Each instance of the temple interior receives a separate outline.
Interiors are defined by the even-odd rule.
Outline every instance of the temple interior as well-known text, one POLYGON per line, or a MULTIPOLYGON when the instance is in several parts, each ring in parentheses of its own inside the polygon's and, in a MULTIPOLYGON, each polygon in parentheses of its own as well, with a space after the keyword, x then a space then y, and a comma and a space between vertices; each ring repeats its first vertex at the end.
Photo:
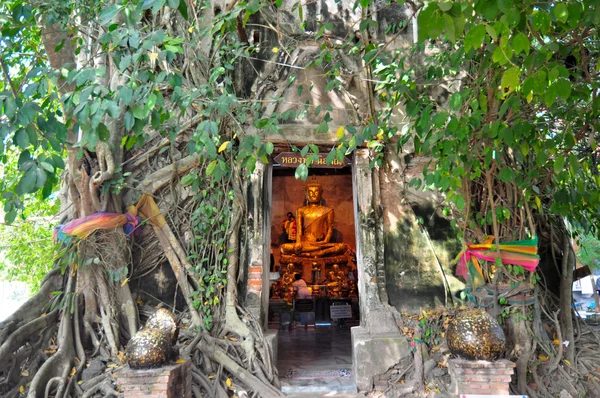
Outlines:
POLYGON ((333 373, 351 371, 351 343, 349 327, 359 324, 359 309, 357 293, 356 248, 352 179, 350 168, 336 169, 312 169, 307 181, 295 180, 294 169, 274 167, 272 183, 271 232, 271 259, 269 317, 269 327, 279 329, 279 377, 289 384, 302 388, 310 388, 298 374, 314 376, 305 379, 315 380, 321 373, 325 376, 319 381, 312 381, 312 389, 338 382, 342 389, 354 383, 351 376, 343 383, 344 377, 326 378, 333 373))

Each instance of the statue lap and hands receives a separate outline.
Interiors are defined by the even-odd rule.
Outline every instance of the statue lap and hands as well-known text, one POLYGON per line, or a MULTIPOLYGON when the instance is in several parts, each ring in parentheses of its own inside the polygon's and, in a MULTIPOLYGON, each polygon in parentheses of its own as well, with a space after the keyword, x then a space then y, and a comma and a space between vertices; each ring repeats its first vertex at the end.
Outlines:
POLYGON ((346 251, 346 245, 343 243, 331 243, 330 241, 333 233, 334 209, 321 205, 323 191, 322 187, 318 182, 313 180, 307 184, 306 195, 308 205, 298 208, 296 217, 297 229, 296 242, 281 245, 281 253, 284 255, 293 255, 303 257, 316 258, 343 255, 346 251))

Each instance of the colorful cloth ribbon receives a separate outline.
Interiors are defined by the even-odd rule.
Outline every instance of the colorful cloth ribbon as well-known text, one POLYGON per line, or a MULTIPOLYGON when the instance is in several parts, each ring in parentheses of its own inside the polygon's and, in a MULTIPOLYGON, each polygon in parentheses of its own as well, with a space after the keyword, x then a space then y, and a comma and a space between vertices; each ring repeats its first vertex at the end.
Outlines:
POLYGON ((467 281, 472 282, 475 286, 480 286, 485 283, 483 274, 478 259, 492 262, 496 262, 499 257, 503 264, 519 265, 529 272, 534 272, 539 263, 540 259, 537 253, 538 238, 504 243, 500 243, 498 252, 496 249, 496 245, 492 243, 494 238, 490 237, 483 244, 474 244, 468 243, 466 248, 458 254, 454 261, 457 264, 456 275, 461 276, 467 281))
POLYGON ((55 227, 53 235, 55 240, 57 240, 68 243, 72 237, 76 237, 80 239, 85 239, 98 230, 107 230, 123 226, 125 234, 135 233, 136 237, 140 233, 140 229, 136 228, 140 222, 140 219, 131 213, 122 214, 118 213, 99 212, 69 222, 69 223, 55 227))

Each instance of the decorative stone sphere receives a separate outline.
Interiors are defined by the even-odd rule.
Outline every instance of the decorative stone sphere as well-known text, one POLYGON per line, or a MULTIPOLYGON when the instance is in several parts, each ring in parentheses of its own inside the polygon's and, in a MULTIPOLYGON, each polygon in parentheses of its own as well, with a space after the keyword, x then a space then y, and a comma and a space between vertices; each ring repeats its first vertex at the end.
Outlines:
POLYGON ((471 360, 494 360, 504 351, 505 345, 505 336, 503 330, 495 319, 482 309, 468 309, 458 313, 450 323, 447 332, 447 341, 450 352, 460 358, 471 360))
POLYGON ((171 335, 167 332, 154 328, 146 328, 141 330, 132 337, 126 347, 125 358, 126 363, 133 369, 145 369, 159 367, 166 363, 171 358, 173 350, 172 351, 171 335))
POLYGON ((160 308, 148 319, 145 328, 153 328, 162 330, 166 332, 171 336, 171 340, 172 344, 175 344, 178 336, 178 331, 176 319, 172 313, 165 309, 160 308))

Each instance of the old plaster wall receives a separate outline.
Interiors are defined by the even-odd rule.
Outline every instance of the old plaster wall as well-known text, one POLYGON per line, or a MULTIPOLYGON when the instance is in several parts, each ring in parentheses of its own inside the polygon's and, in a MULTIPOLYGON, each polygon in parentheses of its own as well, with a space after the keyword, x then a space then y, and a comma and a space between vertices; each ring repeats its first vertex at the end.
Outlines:
MULTIPOLYGON (((333 171, 325 175, 318 175, 317 180, 323 185, 323 204, 334 209, 335 213, 333 242, 343 242, 349 244, 352 248, 356 248, 356 241, 354 225, 354 214, 352 194, 352 176, 348 173, 337 173, 333 171)), ((272 185, 271 250, 274 256, 275 265, 279 265, 280 245, 287 242, 285 233, 283 231, 283 223, 288 212, 296 213, 297 209, 303 205, 305 198, 305 190, 306 182, 295 179, 294 175, 284 170, 284 174, 274 172, 272 185)))
POLYGON ((451 302, 465 285, 454 276, 455 266, 449 265, 461 249, 461 244, 450 222, 440 214, 442 199, 436 193, 418 191, 407 185, 412 179, 422 175, 423 166, 427 164, 428 159, 401 155, 400 157, 387 153, 387 166, 380 170, 384 231, 384 252, 386 275, 386 285, 390 303, 402 312, 417 312, 421 309, 434 308, 451 302))

